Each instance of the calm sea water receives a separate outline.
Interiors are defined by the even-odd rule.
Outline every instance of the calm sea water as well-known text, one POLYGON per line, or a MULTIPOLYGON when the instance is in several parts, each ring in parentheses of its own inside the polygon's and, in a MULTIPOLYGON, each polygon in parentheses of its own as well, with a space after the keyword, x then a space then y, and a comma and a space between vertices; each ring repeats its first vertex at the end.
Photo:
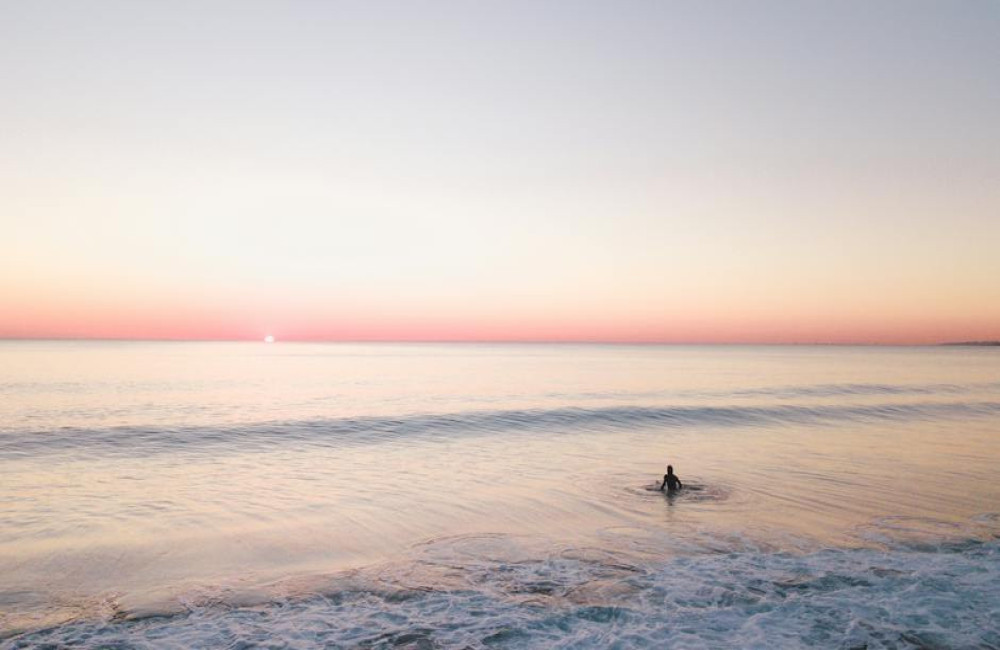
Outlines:
POLYGON ((0 342, 0 647, 58 644, 100 647, 353 647, 723 647, 999 647, 1000 636, 1000 348, 738 347, 50 342, 0 342), (670 497, 652 489, 670 462, 687 487, 670 497))

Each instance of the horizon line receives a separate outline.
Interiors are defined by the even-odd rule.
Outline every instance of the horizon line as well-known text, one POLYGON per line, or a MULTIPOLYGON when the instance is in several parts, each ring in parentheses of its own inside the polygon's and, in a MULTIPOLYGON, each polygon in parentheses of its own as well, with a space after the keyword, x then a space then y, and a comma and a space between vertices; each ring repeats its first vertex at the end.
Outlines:
POLYGON ((260 343, 266 345, 281 343, 292 344, 296 343, 311 344, 327 343, 333 344, 476 344, 519 345, 618 345, 641 346, 794 346, 877 347, 994 346, 1000 345, 1000 340, 954 341, 942 341, 922 343, 901 343, 862 341, 852 342, 822 341, 764 341, 750 342, 728 341, 629 341, 617 340, 505 339, 323 339, 300 338, 277 339, 269 343, 260 338, 177 338, 121 337, 0 337, 0 342, 133 342, 194 343, 260 343))

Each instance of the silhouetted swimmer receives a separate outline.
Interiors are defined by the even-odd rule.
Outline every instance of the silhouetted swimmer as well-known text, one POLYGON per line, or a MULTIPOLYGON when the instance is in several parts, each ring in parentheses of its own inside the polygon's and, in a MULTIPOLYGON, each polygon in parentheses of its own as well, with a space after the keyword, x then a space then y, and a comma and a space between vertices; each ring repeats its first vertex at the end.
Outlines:
POLYGON ((668 465, 667 470, 667 474, 664 474, 663 483, 660 487, 661 491, 665 490, 668 492, 673 492, 682 488, 683 485, 679 478, 674 474, 672 465, 668 465))

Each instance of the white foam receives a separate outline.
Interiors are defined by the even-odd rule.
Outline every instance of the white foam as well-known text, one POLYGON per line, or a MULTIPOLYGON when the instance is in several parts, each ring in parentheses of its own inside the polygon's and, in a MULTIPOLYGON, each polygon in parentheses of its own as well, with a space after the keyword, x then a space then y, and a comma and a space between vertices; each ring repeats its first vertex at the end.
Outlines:
POLYGON ((42 644, 100 647, 172 648, 261 646, 299 648, 364 645, 374 647, 563 647, 584 648, 666 646, 692 648, 735 647, 994 647, 1000 643, 1000 542, 967 542, 933 550, 829 550, 803 555, 780 553, 736 553, 682 557, 663 562, 637 564, 610 554, 566 553, 544 558, 462 559, 462 553, 442 554, 441 548, 409 565, 358 576, 323 593, 249 606, 218 602, 192 605, 186 614, 133 620, 80 621, 6 640, 4 648, 24 648, 42 644))

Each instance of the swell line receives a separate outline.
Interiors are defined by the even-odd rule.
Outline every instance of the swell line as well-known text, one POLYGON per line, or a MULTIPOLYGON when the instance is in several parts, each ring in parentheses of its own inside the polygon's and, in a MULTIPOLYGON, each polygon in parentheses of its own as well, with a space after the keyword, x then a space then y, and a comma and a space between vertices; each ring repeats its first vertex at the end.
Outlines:
POLYGON ((95 429, 68 427, 47 431, 15 431, 0 435, 0 460, 61 453, 137 456, 207 447, 231 447, 235 450, 250 451, 295 445, 342 446, 384 443, 407 439, 438 439, 521 431, 544 431, 558 434, 622 430, 637 427, 745 427, 801 425, 836 425, 852 423, 958 418, 984 418, 1000 416, 1000 401, 961 402, 890 403, 870 405, 689 406, 627 406, 596 408, 568 407, 545 409, 478 411, 386 417, 331 418, 294 421, 276 421, 227 427, 176 426, 126 426, 95 429))

